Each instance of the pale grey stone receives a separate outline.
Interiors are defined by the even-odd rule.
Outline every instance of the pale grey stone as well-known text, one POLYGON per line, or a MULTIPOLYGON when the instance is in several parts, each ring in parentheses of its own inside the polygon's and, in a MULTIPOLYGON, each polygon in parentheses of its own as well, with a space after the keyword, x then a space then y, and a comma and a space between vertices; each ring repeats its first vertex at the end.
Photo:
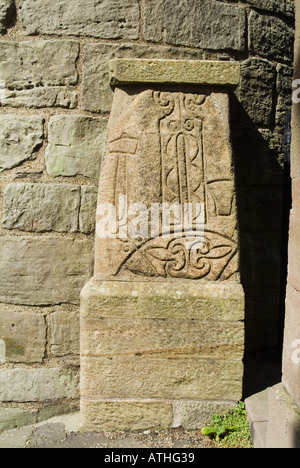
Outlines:
POLYGON ((18 165, 27 160, 35 159, 35 152, 42 143, 44 130, 43 129, 43 118, 36 116, 0 115, 0 172, 7 169, 10 169, 18 165))
POLYGON ((96 118, 79 115, 60 116, 54 116, 50 119, 49 128, 48 145, 46 149, 46 164, 48 174, 52 177, 82 175, 91 178, 99 179, 100 168, 102 153, 102 146, 104 142, 107 120, 106 118, 96 118))
POLYGON ((63 356, 69 354, 79 354, 79 341, 80 336, 79 315, 78 310, 77 312, 73 312, 65 310, 61 310, 55 312, 51 314, 49 319, 51 332, 50 345, 51 354, 55 356, 63 356))
POLYGON ((20 17, 26 34, 44 34, 90 36, 105 39, 128 39, 133 40, 139 38, 139 21, 140 17, 138 0, 99 0, 95 0, 92 2, 86 2, 86 0, 60 0, 58 8, 54 8, 52 0, 21 0, 20 9, 20 17))
POLYGON ((73 371, 57 368, 17 368, 13 369, 0 369, 0 401, 5 402, 27 402, 34 401, 57 400, 63 398, 77 398, 79 394, 78 385, 78 373, 73 371))
POLYGON ((4 34, 6 32, 7 28, 13 17, 15 12, 14 0, 0 0, 0 34, 4 34))
POLYGON ((23 312, 21 313, 13 311, 0 311, 0 338, 5 342, 5 362, 22 362, 27 363, 42 362, 45 354, 46 340, 46 324, 44 316, 35 313, 23 312))
POLYGON ((292 61, 292 53, 294 46, 294 32, 292 28, 288 26, 282 19, 272 16, 262 15, 252 10, 249 17, 249 27, 250 49, 251 53, 271 59, 288 61, 292 61))
POLYGON ((60 184, 41 184, 19 183, 12 183, 7 186, 4 196, 3 223, 3 227, 7 229, 16 229, 29 232, 45 232, 49 231, 64 232, 74 232, 78 231, 78 220, 80 204, 80 187, 76 185, 60 184))
POLYGON ((211 416, 214 414, 223 414, 235 407, 235 404, 232 402, 202 401, 185 401, 181 402, 179 401, 174 403, 174 411, 175 427, 182 427, 188 430, 193 430, 200 429, 211 422, 211 416))
POLYGON ((239 51, 243 51, 245 47, 245 34, 246 20, 244 8, 234 5, 224 3, 214 0, 193 0, 178 2, 174 2, 174 0, 155 0, 144 3, 144 31, 145 39, 150 41, 178 45, 183 45, 207 49, 218 50, 232 49, 239 51))
POLYGON ((245 110, 254 123, 258 124, 271 125, 274 111, 273 108, 273 93, 275 89, 276 79, 276 70, 272 63, 264 59, 254 58, 250 58, 241 63, 241 81, 236 93, 245 110))
POLYGON ((110 112, 112 104, 113 94, 109 78, 109 60, 116 58, 134 58, 181 59, 199 59, 203 58, 203 52, 199 50, 181 49, 169 46, 157 46, 137 44, 90 43, 85 45, 83 49, 83 70, 82 93, 81 106, 83 110, 94 112, 110 112))
POLYGON ((98 186, 81 186, 81 204, 79 216, 79 230, 85 234, 89 234, 95 231, 96 210, 97 204, 98 186))
POLYGON ((79 53, 79 45, 76 41, 37 40, 33 41, 16 42, 6 41, 0 42, 0 63, 1 93, 0 106, 20 107, 24 106, 36 108, 45 107, 57 107, 74 108, 77 104, 77 92, 74 87, 78 82, 78 74, 76 66, 79 53))
MULTIPOLYGON (((38 410, 27 410, 19 408, 0 408, 0 431, 7 431, 12 430, 18 427, 28 426, 37 423, 38 414, 38 410)), ((0 438, 1 441, 1 435, 0 438)))
POLYGON ((15 237, 5 236, 0 238, 0 301, 7 303, 37 305, 57 304, 67 302, 78 304, 82 287, 92 275, 93 269, 93 252, 94 242, 88 239, 81 240, 59 237, 44 238, 30 237, 15 237))

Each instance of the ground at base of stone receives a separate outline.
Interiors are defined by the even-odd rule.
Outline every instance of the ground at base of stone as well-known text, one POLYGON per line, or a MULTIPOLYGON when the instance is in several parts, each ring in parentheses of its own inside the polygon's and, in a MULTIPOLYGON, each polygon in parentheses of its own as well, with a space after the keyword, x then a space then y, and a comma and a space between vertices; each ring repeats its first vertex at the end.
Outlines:
POLYGON ((41 423, 0 433, 0 448, 98 448, 102 449, 111 448, 179 448, 177 449, 186 448, 190 449, 197 448, 217 448, 213 441, 203 436, 200 430, 194 431, 187 431, 181 428, 158 431, 151 430, 132 432, 97 432, 83 433, 79 432, 79 413, 57 417, 41 423))

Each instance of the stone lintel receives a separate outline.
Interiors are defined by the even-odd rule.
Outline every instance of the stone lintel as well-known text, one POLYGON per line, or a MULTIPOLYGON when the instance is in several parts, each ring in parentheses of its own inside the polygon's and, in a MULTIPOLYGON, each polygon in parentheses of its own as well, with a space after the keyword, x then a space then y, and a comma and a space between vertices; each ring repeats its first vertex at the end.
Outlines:
POLYGON ((111 84, 115 86, 132 84, 137 83, 154 83, 177 84, 186 84, 216 86, 237 86, 240 81, 240 63, 233 61, 224 62, 220 61, 180 60, 156 60, 134 59, 114 59, 110 61, 111 84))

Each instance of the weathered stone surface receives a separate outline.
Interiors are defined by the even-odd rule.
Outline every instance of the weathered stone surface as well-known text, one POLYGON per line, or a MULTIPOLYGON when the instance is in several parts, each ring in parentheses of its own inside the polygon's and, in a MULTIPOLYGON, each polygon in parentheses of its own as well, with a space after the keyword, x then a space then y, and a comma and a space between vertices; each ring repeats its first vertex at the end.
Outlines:
POLYGON ((294 33, 292 28, 279 18, 273 16, 261 15, 254 11, 251 11, 249 18, 250 50, 254 54, 273 59, 292 61, 292 56, 291 51, 293 50, 294 40, 294 33))
POLYGON ((288 16, 293 16, 294 12, 294 4, 293 0, 248 0, 248 3, 254 7, 259 9, 266 10, 272 13, 276 12, 277 13, 282 13, 288 16))
POLYGON ((136 83, 164 83, 210 85, 229 85, 238 86, 240 79, 240 64, 236 62, 177 60, 156 60, 134 59, 115 59, 110 61, 111 83, 114 85, 118 85, 136 83))
POLYGON ((49 320, 51 332, 50 345, 50 349, 51 353, 55 356, 62 356, 70 354, 79 354, 79 335, 80 331, 79 322, 79 312, 73 312, 66 310, 61 310, 55 312, 51 314, 49 320))
POLYGON ((239 259, 237 236, 237 218, 232 155, 229 130, 228 96, 222 93, 196 94, 192 92, 162 92, 149 89, 141 90, 116 88, 114 103, 108 127, 99 187, 99 208, 110 202, 117 211, 123 210, 122 197, 126 198, 128 232, 124 235, 111 236, 101 234, 101 227, 105 226, 103 213, 99 210, 97 215, 95 277, 132 273, 148 277, 203 279, 211 281, 238 281, 239 259), (195 213, 198 205, 203 204, 204 246, 200 246, 203 237, 193 221, 189 230, 185 229, 183 235, 180 221, 173 221, 171 228, 172 234, 166 236, 167 228, 156 222, 152 215, 153 204, 178 205, 183 220, 183 206, 189 202, 195 213), (135 214, 129 210, 137 203, 144 205, 148 217, 146 222, 147 232, 139 233, 133 222, 135 214), (190 241, 193 245, 192 250, 188 246, 190 241))
POLYGON ((55 400, 63 398, 78 398, 78 374, 73 371, 65 370, 58 368, 17 368, 15 369, 0 369, 0 401, 5 402, 11 401, 16 402, 55 400))
POLYGON ((99 282, 92 279, 83 289, 81 295, 81 316, 95 318, 106 317, 123 318, 127 317, 184 320, 219 321, 223 322, 243 321, 245 303, 242 285, 231 283, 204 283, 200 284, 196 281, 153 281, 115 281, 99 282))
POLYGON ((44 184, 14 183, 7 186, 4 197, 3 223, 3 227, 7 229, 17 229, 30 232, 44 232, 48 231, 65 232, 76 232, 78 229, 78 217, 80 205, 80 186, 72 185, 44 184))
POLYGON ((177 45, 184 45, 194 47, 217 50, 232 49, 240 51, 244 50, 245 44, 245 13, 244 9, 238 6, 227 4, 212 0, 191 0, 188 2, 177 2, 175 5, 173 0, 156 0, 151 2, 146 2, 144 6, 144 35, 146 40, 177 45))
POLYGON ((87 240, 77 240, 65 238, 58 238, 14 237, 6 236, 0 238, 0 298, 2 302, 19 304, 36 305, 56 304, 65 302, 78 303, 80 292, 86 281, 91 277, 93 269, 93 241, 87 240))
POLYGON ((11 21, 15 13, 15 11, 14 0, 0 0, 0 34, 4 34, 6 32, 7 28, 7 27, 11 21))
POLYGON ((6 431, 14 429, 18 427, 22 427, 30 425, 37 423, 37 418, 38 410, 31 410, 33 411, 17 408, 0 408, 0 431, 6 431))
POLYGON ((241 63, 241 81, 236 93, 245 110, 253 122, 260 124, 271 126, 274 112, 273 105, 273 93, 275 88, 276 70, 272 63, 264 59, 254 58, 250 58, 241 63))
POLYGON ((96 212, 98 192, 98 187, 94 186, 81 186, 81 204, 79 216, 79 230, 84 233, 89 234, 95 231, 96 212))
POLYGON ((208 360, 199 358, 189 359, 177 359, 142 357, 119 357, 81 357, 81 394, 83 398, 95 399, 99 398, 106 399, 129 398, 146 399, 153 398, 157 399, 228 400, 238 401, 242 395, 242 386, 243 366, 241 361, 219 360, 208 360))
POLYGON ((20 17, 26 34, 44 34, 90 36, 105 39, 138 39, 139 35, 139 9, 138 0, 128 0, 125 2, 121 0, 97 0, 88 3, 84 0, 61 0, 59 4, 59 8, 53 8, 53 3, 49 0, 22 0, 20 7, 20 17))
POLYGON ((139 58, 178 59, 182 58, 189 59, 201 59, 204 52, 187 49, 164 46, 157 46, 137 44, 118 44, 108 43, 85 44, 83 48, 83 74, 81 108, 93 112, 110 112, 111 110, 113 95, 109 80, 109 60, 116 58, 130 58, 134 57, 139 58))
POLYGON ((0 311, 0 338, 5 342, 5 356, 6 362, 22 362, 27 363, 42 362, 45 354, 46 342, 46 326, 45 317, 36 313, 32 313, 24 312, 20 313, 12 311, 0 311))
POLYGON ((81 405, 81 429, 85 431, 93 431, 98 430, 105 431, 128 430, 141 430, 157 428, 164 429, 171 428, 173 419, 173 409, 171 403, 157 402, 137 402, 139 401, 126 402, 96 401, 82 400, 81 405))
POLYGON ((79 115, 66 116, 54 116, 50 119, 49 128, 48 145, 46 149, 46 160, 47 172, 51 177, 66 176, 74 176, 80 174, 90 178, 98 179, 100 169, 102 153, 102 148, 107 121, 107 118, 96 118, 79 115))
POLYGON ((277 84, 278 98, 276 110, 276 124, 283 130, 285 123, 285 119, 287 111, 291 109, 292 105, 292 90, 293 72, 294 72, 293 68, 282 64, 277 64, 277 84))
POLYGON ((179 401, 174 403, 174 427, 182 427, 188 430, 193 430, 200 429, 204 426, 208 424, 213 414, 224 414, 235 406, 235 403, 225 402, 203 401, 198 402, 192 401, 179 401))
POLYGON ((75 88, 78 82, 78 73, 76 68, 76 64, 79 53, 79 46, 77 42, 73 41, 63 41, 37 40, 36 41, 14 42, 4 41, 0 43, 0 72, 2 88, 5 88, 1 93, 1 106, 21 107, 25 106, 34 108, 47 107, 55 107, 74 108, 77 104, 77 92, 75 88))
POLYGON ((0 115, 0 172, 7 169, 10 169, 22 163, 23 161, 35 158, 35 152, 42 142, 44 132, 43 127, 43 118, 36 116, 0 115))
POLYGON ((81 354, 89 356, 113 356, 142 355, 148 357, 182 358, 183 357, 194 358, 200 355, 204 358, 214 358, 243 359, 244 334, 244 325, 240 322, 231 322, 227 324, 223 322, 212 323, 193 320, 152 319, 126 318, 106 318, 94 319, 82 317, 81 326, 81 354))

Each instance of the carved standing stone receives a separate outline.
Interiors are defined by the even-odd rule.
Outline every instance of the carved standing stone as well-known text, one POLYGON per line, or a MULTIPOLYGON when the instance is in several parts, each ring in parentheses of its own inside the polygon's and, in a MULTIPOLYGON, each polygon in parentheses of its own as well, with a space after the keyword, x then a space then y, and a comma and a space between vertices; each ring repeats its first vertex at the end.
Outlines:
POLYGON ((233 158, 230 140, 228 92, 218 86, 238 84, 239 70, 235 63, 117 60, 111 63, 112 82, 117 84, 108 128, 100 179, 96 226, 95 277, 82 291, 81 310, 81 348, 82 428, 88 429, 112 427, 116 429, 135 428, 130 414, 124 419, 114 414, 115 422, 107 424, 106 418, 111 412, 110 397, 118 402, 119 409, 123 399, 131 398, 146 408, 150 400, 161 404, 163 399, 168 399, 179 409, 181 399, 222 401, 241 398, 243 368, 242 364, 243 344, 244 295, 239 279, 238 225, 233 158), (223 333, 216 332, 210 320, 217 320, 223 333), (172 337, 176 336, 179 325, 186 330, 186 334, 179 333, 177 343, 172 337), (220 368, 223 372, 224 388, 220 384, 220 368), (128 345, 143 342, 144 347, 128 345), (115 347, 114 332, 120 345, 115 347), (182 81, 180 85, 180 70, 184 70, 182 81), (236 312, 231 320, 228 310, 236 312), (197 77, 201 87, 195 86, 197 77))

